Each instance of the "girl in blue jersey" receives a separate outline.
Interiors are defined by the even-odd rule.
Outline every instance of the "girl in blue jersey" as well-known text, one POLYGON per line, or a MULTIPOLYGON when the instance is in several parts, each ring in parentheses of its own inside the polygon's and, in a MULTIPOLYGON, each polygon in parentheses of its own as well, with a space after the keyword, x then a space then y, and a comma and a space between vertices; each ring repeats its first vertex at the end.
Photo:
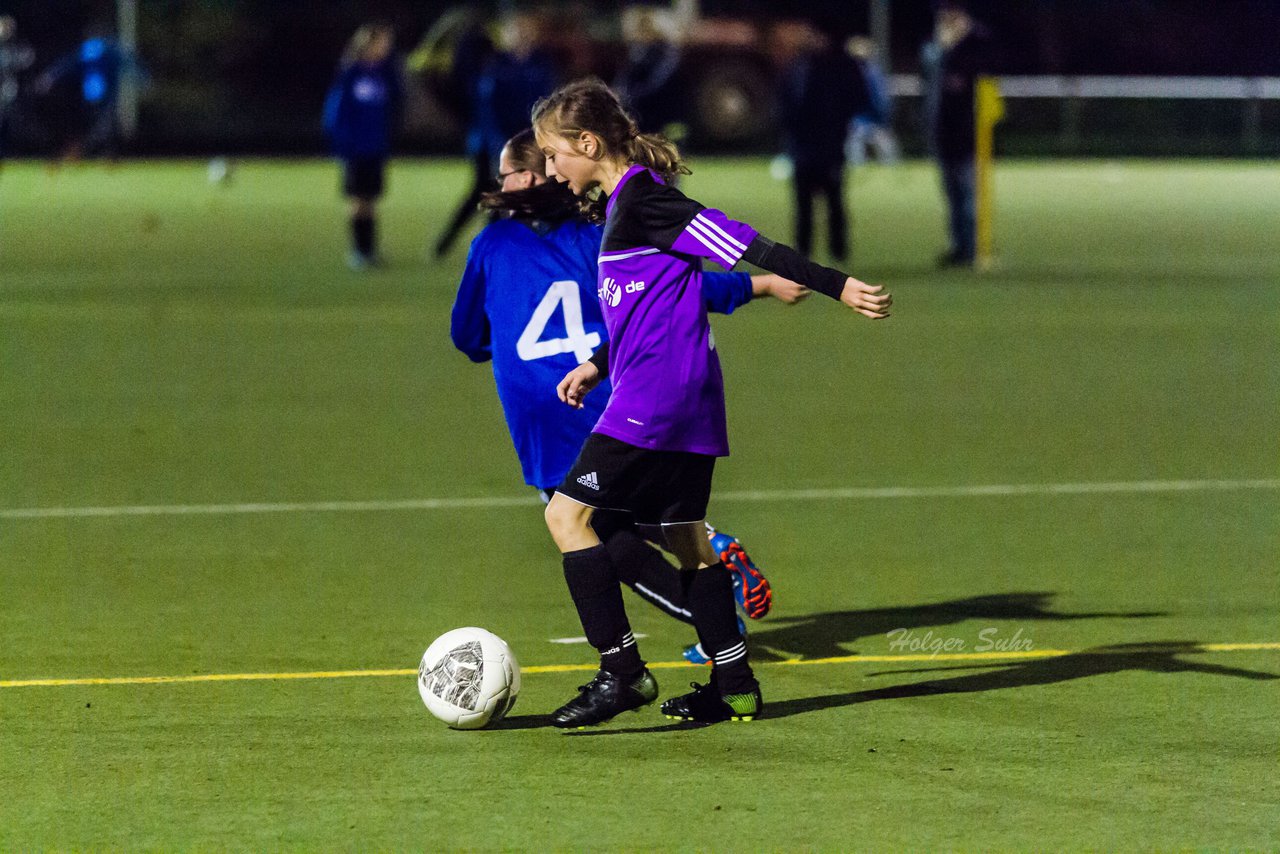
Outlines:
POLYGON ((377 204, 384 191, 386 161, 390 154, 392 138, 399 121, 403 89, 399 64, 393 53, 394 33, 388 25, 368 24, 359 28, 349 42, 324 105, 324 126, 335 154, 344 164, 343 191, 350 201, 350 226, 352 249, 348 261, 353 270, 362 270, 378 263, 376 224, 377 204))
POLYGON ((657 699, 658 686, 637 650, 621 598, 618 568, 590 525, 598 510, 626 510, 642 522, 662 524, 667 545, 680 561, 682 584, 698 637, 715 662, 710 682, 663 704, 663 713, 675 719, 704 722, 753 719, 763 710, 762 696, 737 629, 730 581, 702 533, 715 459, 728 453, 723 381, 701 291, 701 261, 707 258, 729 269, 742 259, 821 292, 874 319, 888 317, 889 295, 841 272, 812 263, 788 247, 765 238, 752 227, 687 198, 668 182, 684 170, 675 147, 661 136, 641 134, 612 91, 592 79, 564 86, 534 107, 534 132, 547 160, 547 172, 581 196, 597 187, 607 201, 596 285, 610 340, 558 384, 558 396, 575 409, 584 405, 584 396, 608 375, 613 392, 578 458, 546 509, 547 526, 562 554, 566 580, 588 639, 601 655, 601 668, 595 678, 552 716, 557 727, 590 726, 657 699))
MULTIPOLYGON (((604 407, 607 388, 578 410, 566 409, 553 390, 563 375, 585 359, 608 337, 594 285, 602 228, 583 220, 576 197, 562 184, 546 181, 545 159, 528 129, 510 139, 501 151, 498 179, 502 191, 486 195, 482 204, 504 217, 488 225, 473 242, 452 313, 451 336, 455 346, 476 362, 492 361, 498 393, 526 481, 548 499, 563 480, 604 407)), ((592 524, 618 564, 627 568, 621 580, 643 598, 680 620, 691 622, 676 572, 644 539, 661 544, 661 528, 651 527, 639 533, 629 516, 601 513, 592 524)), ((706 276, 702 293, 710 310, 726 314, 756 296, 773 296, 789 304, 807 297, 808 290, 781 277, 726 273, 706 276)), ((768 612, 772 598, 770 587, 734 536, 710 530, 712 547, 731 571, 736 599, 746 615, 758 619, 768 612)), ((696 643, 685 650, 685 657, 697 663, 709 662, 696 643)))

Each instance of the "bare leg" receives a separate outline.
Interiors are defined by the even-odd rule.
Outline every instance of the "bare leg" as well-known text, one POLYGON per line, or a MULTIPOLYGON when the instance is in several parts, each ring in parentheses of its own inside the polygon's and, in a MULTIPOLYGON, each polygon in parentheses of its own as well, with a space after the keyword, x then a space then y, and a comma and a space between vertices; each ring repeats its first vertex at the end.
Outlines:
POLYGON ((591 519, 596 509, 564 497, 561 493, 556 493, 548 503, 544 515, 549 530, 559 550, 563 553, 592 548, 602 543, 591 525, 591 519))

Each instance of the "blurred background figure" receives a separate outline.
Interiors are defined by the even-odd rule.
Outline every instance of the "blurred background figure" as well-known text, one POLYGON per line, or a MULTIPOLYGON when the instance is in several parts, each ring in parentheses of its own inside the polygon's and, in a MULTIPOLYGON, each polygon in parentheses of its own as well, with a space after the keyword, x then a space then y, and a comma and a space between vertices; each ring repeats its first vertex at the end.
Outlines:
POLYGON ((475 210, 481 194, 490 188, 496 162, 482 126, 481 107, 477 96, 481 79, 497 50, 482 13, 471 8, 459 7, 446 12, 431 28, 408 59, 409 68, 425 82, 428 90, 463 129, 465 153, 472 167, 472 187, 458 208, 449 225, 437 240, 434 251, 437 257, 446 253, 475 210))
POLYGON ((541 46, 541 21, 530 13, 511 13, 499 25, 497 49, 475 34, 469 42, 461 42, 455 55, 460 83, 467 94, 466 152, 473 166, 473 184, 434 245, 434 256, 441 257, 448 253, 467 224, 478 212, 480 197, 494 186, 501 151, 506 141, 530 124, 530 114, 534 103, 554 90, 558 78, 553 62, 541 46))
POLYGON ((977 23, 961 0, 939 0, 936 7, 934 37, 922 50, 922 70, 929 151, 938 160, 948 211, 950 247, 939 259, 940 266, 973 266, 976 254, 975 208, 975 81, 978 75, 992 71, 991 41, 986 29, 977 23))
POLYGON ((832 38, 807 21, 789 24, 777 32, 791 58, 780 82, 780 108, 786 155, 791 159, 795 209, 795 242, 797 250, 806 255, 811 254, 813 239, 813 197, 822 195, 826 202, 830 256, 838 261, 847 259, 849 248, 849 223, 844 200, 845 141, 854 116, 869 109, 868 91, 860 66, 836 46, 832 38))
POLYGON ((495 49, 481 13, 469 7, 454 7, 441 14, 406 59, 406 67, 455 123, 465 127, 470 125, 471 95, 481 67, 495 49))
POLYGON ((145 72, 133 54, 123 48, 111 37, 93 33, 75 50, 65 55, 44 71, 36 85, 37 93, 48 94, 60 85, 70 85, 76 90, 72 97, 77 105, 70 120, 62 153, 62 160, 74 162, 84 157, 101 155, 113 160, 119 156, 120 134, 117 106, 122 77, 130 73, 145 80, 145 72))
POLYGON ((846 41, 846 53, 858 64, 867 87, 868 97, 867 108, 855 115, 850 125, 846 148, 846 156, 849 163, 855 167, 863 164, 872 158, 884 165, 895 165, 900 159, 899 146, 891 125, 893 108, 892 95, 886 73, 879 61, 874 42, 866 36, 855 36, 846 41))
POLYGON ((403 100, 403 89, 400 64, 394 53, 394 31, 386 24, 366 24, 358 29, 351 38, 340 61, 336 78, 327 95, 324 107, 323 122, 334 152, 343 165, 343 191, 350 203, 350 230, 352 247, 347 261, 352 270, 363 270, 380 262, 377 246, 377 204, 385 190, 385 167, 399 123, 403 100))
POLYGON ((16 39, 16 21, 11 15, 0 16, 0 164, 8 154, 10 138, 20 91, 20 75, 33 65, 34 53, 30 47, 16 39))
POLYGON ((675 18, 669 11, 652 6, 628 6, 622 13, 622 31, 627 50, 626 59, 614 81, 614 89, 635 117, 642 133, 660 132, 678 143, 686 134, 680 102, 681 98, 675 83, 681 60, 681 51, 675 18))

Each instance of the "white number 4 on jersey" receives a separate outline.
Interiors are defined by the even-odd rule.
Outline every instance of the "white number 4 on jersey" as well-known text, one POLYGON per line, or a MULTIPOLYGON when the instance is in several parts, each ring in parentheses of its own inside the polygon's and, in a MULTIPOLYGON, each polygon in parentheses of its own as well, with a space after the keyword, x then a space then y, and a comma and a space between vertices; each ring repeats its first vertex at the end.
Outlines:
POLYGON ((566 353, 573 353, 579 363, 587 360, 601 343, 601 336, 595 332, 587 333, 584 327, 579 284, 574 281, 555 281, 550 287, 536 308, 517 342, 517 354, 524 362, 566 353), (563 306, 564 325, 567 337, 540 340, 550 319, 559 305, 563 306))

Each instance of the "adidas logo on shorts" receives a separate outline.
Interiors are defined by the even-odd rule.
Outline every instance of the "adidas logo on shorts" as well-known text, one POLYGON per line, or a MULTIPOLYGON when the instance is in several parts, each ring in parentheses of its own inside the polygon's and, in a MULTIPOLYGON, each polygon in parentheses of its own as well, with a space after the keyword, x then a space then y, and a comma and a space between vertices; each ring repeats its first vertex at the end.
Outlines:
POLYGON ((598 491, 600 487, 597 480, 597 472, 592 472, 577 478, 577 482, 594 490, 598 491))

